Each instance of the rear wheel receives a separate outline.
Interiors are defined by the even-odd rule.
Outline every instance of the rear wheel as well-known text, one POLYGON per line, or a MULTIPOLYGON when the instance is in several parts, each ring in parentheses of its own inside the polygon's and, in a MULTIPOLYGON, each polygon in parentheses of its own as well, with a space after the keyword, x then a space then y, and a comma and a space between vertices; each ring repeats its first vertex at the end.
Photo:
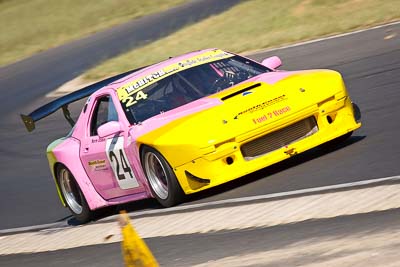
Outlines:
POLYGON ((184 194, 182 190, 172 169, 164 157, 156 150, 147 146, 142 149, 141 156, 142 166, 148 180, 149 185, 153 195, 158 201, 162 205, 165 207, 170 207, 175 205, 181 202, 183 198, 184 194))
POLYGON ((71 212, 74 216, 79 222, 84 223, 90 221, 92 214, 90 210, 86 200, 75 179, 71 173, 68 169, 64 167, 58 168, 57 176, 59 187, 60 185, 61 192, 66 203, 71 212))

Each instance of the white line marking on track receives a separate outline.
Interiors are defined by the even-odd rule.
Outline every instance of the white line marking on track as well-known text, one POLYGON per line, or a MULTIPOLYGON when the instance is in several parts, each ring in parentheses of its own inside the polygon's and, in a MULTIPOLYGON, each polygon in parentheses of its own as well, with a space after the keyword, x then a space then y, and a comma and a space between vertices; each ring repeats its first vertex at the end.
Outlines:
POLYGON ((314 43, 332 39, 343 37, 351 35, 368 31, 382 28, 394 25, 400 24, 400 21, 397 21, 386 24, 380 25, 365 29, 362 29, 345 33, 329 36, 311 40, 288 45, 280 47, 272 48, 268 48, 264 50, 252 51, 247 55, 255 55, 263 53, 270 52, 283 49, 296 47, 300 46, 314 43))
MULTIPOLYGON (((331 190, 344 189, 348 189, 361 186, 377 184, 383 182, 400 181, 400 175, 394 176, 360 181, 327 186, 318 187, 284 192, 262 195, 230 199, 209 202, 203 203, 186 205, 158 210, 149 210, 129 213, 130 216, 135 217, 146 215, 155 215, 174 212, 185 211, 192 209, 206 208, 207 207, 228 204, 238 204, 261 200, 268 200, 283 197, 294 197, 305 194, 318 193, 331 190)), ((69 225, 66 220, 61 222, 39 225, 7 229, 0 230, 0 234, 8 234, 29 231, 42 230, 50 228, 55 228, 74 227, 69 225)), ((111 221, 115 221, 118 215, 114 215, 94 222, 94 223, 102 223, 111 221)))
MULTIPOLYGON (((138 212, 128 213, 132 216, 136 216, 145 215, 166 213, 176 211, 182 211, 190 209, 198 208, 202 208, 210 206, 225 204, 229 204, 242 203, 260 200, 267 200, 276 198, 281 197, 296 196, 304 194, 315 193, 319 193, 324 191, 350 188, 391 181, 400 181, 400 175, 398 176, 394 176, 375 179, 366 180, 355 182, 312 188, 269 194, 238 198, 223 200, 209 202, 175 207, 170 208, 166 208, 162 210, 153 210, 138 212)), ((107 217, 109 218, 106 218, 107 220, 111 217, 107 217)))
MULTIPOLYGON (((375 212, 389 211, 396 214, 400 208, 400 183, 390 182, 373 186, 352 188, 342 191, 331 191, 308 195, 301 195, 295 198, 273 199, 269 201, 246 202, 241 205, 220 206, 216 208, 210 207, 203 209, 188 210, 183 212, 157 215, 148 217, 133 217, 131 221, 139 235, 143 238, 165 237, 209 233, 217 233, 223 231, 237 231, 241 229, 256 229, 267 228, 280 225, 287 225, 314 220, 337 218, 365 214, 380 214, 375 212)), ((0 242, 0 255, 44 252, 102 244, 120 242, 122 238, 118 222, 113 221, 83 225, 79 227, 69 227, 52 230, 39 231, 6 235, 0 242)))
POLYGON ((66 219, 65 221, 53 223, 44 224, 31 226, 21 227, 16 228, 2 229, 0 230, 0 234, 8 234, 21 232, 25 232, 39 230, 37 231, 51 228, 52 229, 58 227, 72 227, 69 225, 68 224, 66 219))

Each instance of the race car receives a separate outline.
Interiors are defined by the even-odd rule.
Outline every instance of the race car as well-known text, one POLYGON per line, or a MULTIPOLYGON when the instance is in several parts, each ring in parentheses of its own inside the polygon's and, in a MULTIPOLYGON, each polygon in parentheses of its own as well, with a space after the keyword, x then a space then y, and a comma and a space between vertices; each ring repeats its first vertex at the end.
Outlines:
POLYGON ((239 55, 217 49, 206 49, 171 58, 159 63, 112 77, 64 96, 39 108, 28 115, 20 115, 27 129, 32 132, 36 122, 61 108, 72 129, 66 136, 51 143, 47 149, 48 162, 62 203, 81 222, 89 221, 96 210, 102 207, 124 203, 146 198, 155 198, 162 206, 169 207, 182 202, 184 196, 219 185, 266 167, 333 140, 343 140, 361 125, 359 108, 351 101, 339 72, 328 70, 278 71, 282 61, 276 56, 265 59, 260 63, 239 55), (76 122, 70 116, 68 105, 87 96, 86 102, 76 122))

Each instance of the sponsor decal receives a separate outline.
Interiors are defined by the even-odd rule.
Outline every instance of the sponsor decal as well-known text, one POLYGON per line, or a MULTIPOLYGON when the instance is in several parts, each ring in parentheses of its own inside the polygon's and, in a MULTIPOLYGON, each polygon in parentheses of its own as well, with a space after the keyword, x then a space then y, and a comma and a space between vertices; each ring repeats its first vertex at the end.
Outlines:
MULTIPOLYGON (((279 116, 290 111, 292 109, 288 106, 285 107, 277 110, 275 110, 271 113, 275 116, 279 116)), ((272 115, 271 116, 272 118, 272 115)))
POLYGON ((281 96, 268 100, 256 105, 249 108, 238 113, 234 118, 234 119, 238 119, 241 116, 246 114, 250 114, 257 111, 262 110, 277 103, 278 103, 287 99, 286 95, 281 95, 281 96))
POLYGON ((243 96, 245 96, 251 94, 253 93, 250 91, 245 91, 247 92, 243 92, 242 95, 243 96))
POLYGON ((170 73, 174 72, 178 69, 176 68, 172 68, 174 69, 163 69, 161 70, 146 76, 140 79, 135 81, 134 83, 130 85, 125 87, 124 89, 128 95, 134 92, 134 91, 143 87, 146 85, 151 84, 155 81, 169 74, 170 73))
POLYGON ((107 169, 106 166, 106 160, 104 159, 100 160, 96 160, 90 161, 88 163, 89 167, 90 167, 95 171, 101 170, 105 170, 107 169))
POLYGON ((258 124, 263 123, 274 118, 274 117, 278 117, 290 111, 292 111, 291 110, 290 106, 287 106, 280 109, 277 109, 267 113, 259 117, 253 118, 252 120, 254 124, 258 124))
POLYGON ((135 104, 141 100, 147 99, 147 95, 142 90, 148 86, 155 83, 160 80, 173 74, 186 69, 203 64, 234 56, 234 55, 218 49, 210 51, 204 53, 181 61, 170 65, 154 72, 134 80, 122 86, 117 89, 118 98, 119 98, 121 102, 125 104, 125 107, 129 107, 135 104))
POLYGON ((104 142, 105 140, 105 138, 99 138, 97 139, 92 139, 91 142, 93 143, 104 142))

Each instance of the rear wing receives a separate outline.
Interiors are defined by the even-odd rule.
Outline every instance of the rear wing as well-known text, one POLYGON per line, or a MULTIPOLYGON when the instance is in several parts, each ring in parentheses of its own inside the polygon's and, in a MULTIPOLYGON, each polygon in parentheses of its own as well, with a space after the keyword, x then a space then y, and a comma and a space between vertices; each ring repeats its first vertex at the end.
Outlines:
POLYGON ((101 81, 78 90, 67 95, 61 97, 38 108, 32 112, 28 115, 21 114, 22 121, 24 122, 26 129, 30 132, 35 129, 35 122, 36 122, 50 115, 55 112, 59 109, 62 109, 64 116, 72 127, 75 123, 71 117, 68 108, 69 104, 77 101, 89 96, 96 91, 109 84, 141 69, 140 67, 139 69, 131 70, 127 72, 111 77, 101 81))

